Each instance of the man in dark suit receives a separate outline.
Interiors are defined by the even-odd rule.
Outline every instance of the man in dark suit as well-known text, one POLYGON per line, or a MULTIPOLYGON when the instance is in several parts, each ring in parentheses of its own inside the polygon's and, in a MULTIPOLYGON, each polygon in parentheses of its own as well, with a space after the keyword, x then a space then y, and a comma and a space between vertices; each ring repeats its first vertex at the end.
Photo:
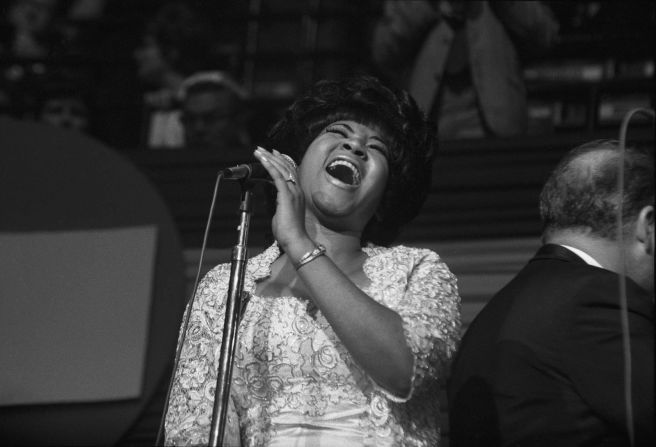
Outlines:
POLYGON ((576 148, 564 157, 545 184, 540 197, 540 211, 544 226, 543 246, 514 279, 492 298, 467 330, 453 364, 448 390, 452 447, 467 446, 609 446, 654 445, 654 175, 653 154, 627 148, 624 154, 624 176, 623 201, 619 203, 618 176, 622 155, 615 141, 595 141, 576 148), (624 217, 619 231, 617 220, 618 212, 624 217))

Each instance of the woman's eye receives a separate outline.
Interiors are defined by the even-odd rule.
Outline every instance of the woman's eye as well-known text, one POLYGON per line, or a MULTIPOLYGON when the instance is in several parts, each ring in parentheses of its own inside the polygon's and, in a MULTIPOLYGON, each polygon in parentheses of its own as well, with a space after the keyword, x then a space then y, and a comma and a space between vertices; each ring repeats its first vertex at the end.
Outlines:
POLYGON ((388 152, 386 148, 382 146, 376 145, 370 145, 369 148, 371 149, 379 152, 386 157, 388 156, 388 152))
POLYGON ((340 128, 336 127, 330 127, 326 129, 326 132, 333 133, 337 134, 343 137, 347 137, 347 135, 346 131, 340 128))

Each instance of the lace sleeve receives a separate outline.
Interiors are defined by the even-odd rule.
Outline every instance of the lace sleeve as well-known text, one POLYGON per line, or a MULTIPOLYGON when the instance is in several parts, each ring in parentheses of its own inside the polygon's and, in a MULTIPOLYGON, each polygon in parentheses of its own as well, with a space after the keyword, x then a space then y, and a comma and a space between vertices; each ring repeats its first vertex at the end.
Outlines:
MULTIPOLYGON (((196 445, 208 443, 216 382, 216 366, 220 350, 225 311, 225 288, 226 272, 223 264, 209 272, 200 282, 191 309, 188 305, 185 313, 191 312, 191 315, 180 358, 174 377, 165 424, 166 434, 165 445, 196 445)), ((236 412, 231 400, 226 427, 226 445, 239 445, 239 432, 236 412)), ((180 333, 179 340, 183 337, 180 333)))
POLYGON ((390 396, 391 399, 398 401, 407 401, 426 378, 444 380, 451 359, 459 342, 460 322, 460 298, 458 294, 456 278, 437 254, 429 250, 419 250, 421 255, 411 267, 403 297, 394 310, 402 317, 406 340, 414 356, 414 370, 411 391, 406 399, 390 396))

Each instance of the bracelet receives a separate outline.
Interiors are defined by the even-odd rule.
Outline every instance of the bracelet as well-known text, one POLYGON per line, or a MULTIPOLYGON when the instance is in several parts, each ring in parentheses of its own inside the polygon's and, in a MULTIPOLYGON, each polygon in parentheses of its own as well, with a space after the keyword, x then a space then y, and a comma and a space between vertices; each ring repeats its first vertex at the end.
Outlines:
POLYGON ((322 244, 318 244, 315 249, 304 254, 298 262, 294 266, 297 271, 304 265, 312 261, 326 253, 326 249, 322 244))

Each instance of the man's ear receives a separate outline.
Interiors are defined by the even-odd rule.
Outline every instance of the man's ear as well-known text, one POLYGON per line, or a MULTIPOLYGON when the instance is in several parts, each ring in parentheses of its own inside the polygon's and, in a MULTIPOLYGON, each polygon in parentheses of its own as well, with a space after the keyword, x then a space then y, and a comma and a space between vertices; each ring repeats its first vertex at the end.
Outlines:
POLYGON ((654 206, 650 205, 642 208, 638 216, 636 224, 636 239, 645 247, 645 251, 650 255, 654 256, 654 222, 655 218, 654 213, 654 206))

